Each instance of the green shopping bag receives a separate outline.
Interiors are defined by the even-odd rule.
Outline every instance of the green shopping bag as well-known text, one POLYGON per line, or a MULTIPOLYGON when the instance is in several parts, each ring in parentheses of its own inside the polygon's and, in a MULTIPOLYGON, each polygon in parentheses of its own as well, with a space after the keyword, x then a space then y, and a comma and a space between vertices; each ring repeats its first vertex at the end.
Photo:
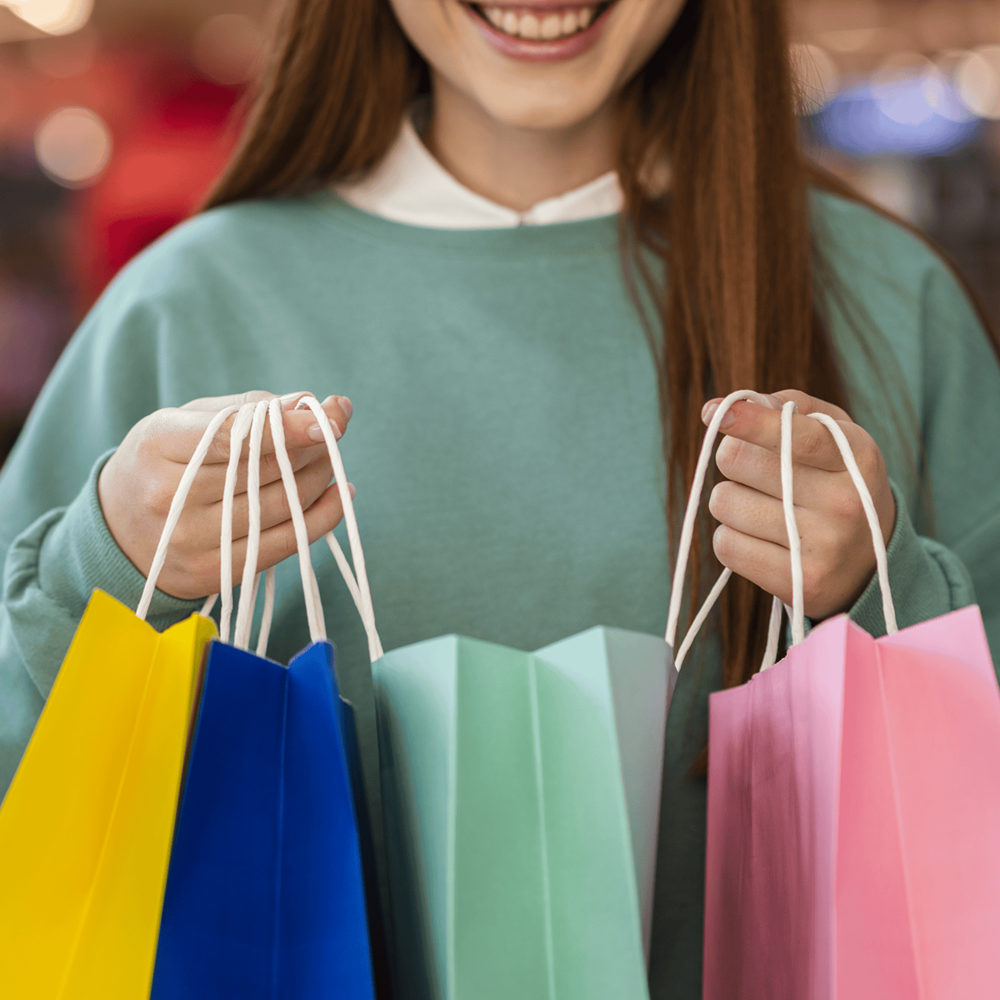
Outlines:
MULTIPOLYGON (((557 1000, 648 1000, 644 946, 648 951, 666 714, 676 675, 671 647, 663 638, 599 627, 530 653, 455 635, 437 638, 383 654, 377 634, 350 498, 345 493, 345 513, 359 579, 355 580, 337 546, 330 544, 368 630, 378 722, 382 796, 392 915, 391 960, 395 1000, 557 1000)), ((325 419, 321 420, 338 482, 347 482, 335 441, 325 419)), ((316 401, 305 401, 321 417, 316 401)))
POLYGON ((596 628, 532 653, 456 636, 434 639, 388 653, 373 665, 379 728, 383 806, 393 910, 395 996, 400 1000, 450 998, 639 1000, 647 997, 642 915, 648 929, 659 807, 665 716, 673 673, 664 639, 615 629, 596 628))

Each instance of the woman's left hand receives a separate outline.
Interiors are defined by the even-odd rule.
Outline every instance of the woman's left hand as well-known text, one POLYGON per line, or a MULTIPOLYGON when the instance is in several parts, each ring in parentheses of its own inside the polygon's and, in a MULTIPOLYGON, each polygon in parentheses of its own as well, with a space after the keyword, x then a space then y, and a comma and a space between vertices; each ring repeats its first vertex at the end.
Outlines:
MULTIPOLYGON (((884 540, 888 543, 894 527, 896 510, 883 457, 871 436, 838 407, 791 389, 770 396, 774 411, 748 401, 735 403, 720 427, 727 436, 717 451, 716 463, 728 481, 721 482, 712 490, 709 511, 721 523, 714 535, 714 551, 723 565, 791 605, 791 569, 787 535, 782 508, 779 458, 781 405, 793 399, 799 410, 793 417, 794 498, 803 558, 805 614, 816 621, 848 610, 863 592, 876 569, 870 529, 859 497, 831 434, 819 422, 804 415, 820 411, 834 418, 844 430, 874 501, 884 540)), ((701 418, 708 425, 720 398, 706 402, 701 418)))

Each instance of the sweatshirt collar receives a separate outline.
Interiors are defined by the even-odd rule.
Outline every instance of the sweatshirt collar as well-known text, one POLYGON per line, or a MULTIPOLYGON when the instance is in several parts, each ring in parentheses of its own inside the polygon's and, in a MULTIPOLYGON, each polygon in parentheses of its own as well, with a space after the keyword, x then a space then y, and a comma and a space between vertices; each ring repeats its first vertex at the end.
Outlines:
POLYGON ((381 164, 358 182, 337 185, 334 190, 343 199, 363 211, 409 225, 443 229, 499 229, 577 221, 618 214, 623 208, 623 197, 616 172, 612 171, 581 187, 538 203, 526 212, 519 212, 493 202, 462 185, 437 162, 421 141, 410 118, 406 116, 394 144, 381 164))

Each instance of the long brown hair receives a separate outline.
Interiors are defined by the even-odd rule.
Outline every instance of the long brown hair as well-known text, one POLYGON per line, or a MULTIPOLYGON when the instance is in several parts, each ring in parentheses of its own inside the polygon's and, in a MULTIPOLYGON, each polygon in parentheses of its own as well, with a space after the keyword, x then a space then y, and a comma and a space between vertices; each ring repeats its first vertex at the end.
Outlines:
MULTIPOLYGON (((673 535, 685 488, 693 476, 704 400, 747 386, 770 392, 793 387, 848 409, 849 400, 818 305, 818 252, 811 234, 806 190, 813 184, 850 197, 850 190, 810 167, 800 152, 783 0, 689 0, 663 45, 620 93, 618 167, 627 207, 622 216, 623 271, 646 327, 658 374, 665 459, 670 479, 668 510, 673 535), (650 196, 646 169, 653 162, 670 162, 671 177, 667 196, 650 196), (656 323, 643 314, 637 274, 656 305, 656 323)), ((404 35, 387 0, 288 0, 239 148, 207 204, 209 208, 244 199, 291 194, 364 174, 384 157, 413 98, 429 87, 428 67, 404 35)), ((753 673, 762 656, 769 597, 747 581, 735 576, 723 596, 721 619, 725 686, 741 683, 753 673)), ((709 532, 707 516, 692 553, 696 593, 709 532)))

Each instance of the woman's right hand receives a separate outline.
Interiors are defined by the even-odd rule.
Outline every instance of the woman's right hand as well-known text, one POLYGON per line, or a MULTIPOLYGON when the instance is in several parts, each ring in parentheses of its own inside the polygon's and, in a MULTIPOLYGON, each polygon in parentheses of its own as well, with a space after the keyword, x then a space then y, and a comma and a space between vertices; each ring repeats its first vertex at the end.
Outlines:
MULTIPOLYGON (((211 419, 224 407, 275 398, 270 392, 249 392, 238 396, 198 399, 178 408, 158 410, 135 425, 101 472, 98 488, 105 520, 117 544, 143 576, 147 576, 179 481, 211 419)), ((220 590, 220 545, 223 493, 229 454, 229 433, 235 414, 219 430, 198 473, 172 539, 158 583, 159 590, 181 599, 201 599, 220 590)), ((316 541, 339 523, 344 513, 337 485, 331 485, 332 472, 328 454, 312 411, 294 409, 303 392, 282 398, 286 443, 297 480, 310 542, 316 541)), ((260 484, 261 524, 259 571, 275 565, 297 551, 292 521, 267 422, 262 447, 260 484)), ((241 579, 249 529, 247 483, 249 435, 245 441, 237 480, 233 522, 233 579, 241 579)), ((351 401, 333 395, 322 404, 339 438, 345 432, 352 413, 351 401)))

